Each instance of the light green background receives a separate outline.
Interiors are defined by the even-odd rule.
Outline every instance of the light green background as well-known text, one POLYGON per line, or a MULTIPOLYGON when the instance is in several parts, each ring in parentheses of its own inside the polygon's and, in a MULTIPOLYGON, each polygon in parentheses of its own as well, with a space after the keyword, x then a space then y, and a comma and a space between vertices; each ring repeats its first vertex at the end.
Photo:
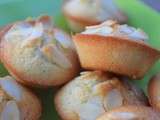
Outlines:
MULTIPOLYGON (((13 22, 18 20, 22 20, 30 16, 35 17, 40 15, 47 14, 51 16, 54 16, 53 19, 57 25, 68 32, 70 32, 60 11, 60 7, 62 2, 62 0, 0 0, 0 25, 2 26, 8 23, 13 22)), ((154 47, 158 49, 160 49, 160 14, 156 12, 142 3, 138 1, 134 0, 117 0, 117 3, 119 6, 121 8, 125 11, 128 16, 129 20, 128 19, 128 24, 144 29, 145 32, 148 33, 150 38, 149 43, 154 47)), ((55 111, 53 103, 53 94, 56 90, 55 91, 56 88, 53 89, 45 90, 36 89, 35 92, 38 94, 42 101, 43 107, 43 113, 42 120, 59 120, 55 111)), ((138 81, 134 81, 135 83, 141 87, 146 91, 147 83, 150 77, 160 70, 160 61, 158 61, 145 77, 144 80, 138 81)), ((3 76, 7 74, 7 73, 4 68, 0 64, 0 76, 3 76)))

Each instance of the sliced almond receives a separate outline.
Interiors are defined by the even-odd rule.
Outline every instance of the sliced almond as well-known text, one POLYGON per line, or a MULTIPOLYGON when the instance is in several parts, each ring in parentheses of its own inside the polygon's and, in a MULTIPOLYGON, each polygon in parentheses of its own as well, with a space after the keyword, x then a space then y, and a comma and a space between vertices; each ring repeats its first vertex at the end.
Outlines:
MULTIPOLYGON (((29 28, 24 28, 26 27, 22 28, 24 29, 20 28, 21 29, 14 32, 13 31, 11 33, 13 34, 14 33, 16 37, 17 36, 23 35, 23 38, 20 38, 24 40, 23 41, 21 45, 22 49, 24 47, 30 47, 28 48, 36 47, 40 46, 42 43, 42 37, 44 29, 43 30, 43 25, 41 23, 37 23, 36 22, 35 27, 30 26, 29 28)), ((22 25, 21 27, 23 27, 22 25)))
POLYGON ((94 97, 90 99, 90 101, 89 99, 87 103, 79 104, 81 105, 77 106, 78 111, 76 112, 78 112, 81 119, 82 120, 94 120, 100 115, 104 113, 105 111, 103 108, 103 106, 101 102, 101 99, 98 97, 94 97))
POLYGON ((112 89, 112 90, 108 92, 103 102, 104 102, 104 106, 107 111, 109 110, 113 110, 112 109, 120 106, 123 105, 123 98, 119 90, 117 89, 112 89))
POLYGON ((75 47, 72 41, 71 42, 71 37, 67 34, 61 30, 57 28, 55 28, 54 31, 54 36, 57 41, 65 48, 69 48, 69 47, 73 49, 75 49, 75 47))
POLYGON ((7 76, 3 78, 0 78, 0 84, 2 88, 6 93, 7 94, 15 99, 19 101, 20 99, 21 101, 22 95, 22 91, 20 86, 14 81, 12 77, 8 76, 7 76))
POLYGON ((62 53, 61 49, 57 48, 59 47, 53 44, 49 44, 49 45, 43 47, 42 50, 43 54, 47 57, 48 60, 54 64, 58 65, 60 67, 64 68, 68 68, 72 67, 72 65, 68 58, 65 56, 65 53, 62 53))
POLYGON ((0 118, 0 120, 20 120, 20 112, 18 107, 15 101, 12 100, 12 101, 7 102, 2 111, 0 118))

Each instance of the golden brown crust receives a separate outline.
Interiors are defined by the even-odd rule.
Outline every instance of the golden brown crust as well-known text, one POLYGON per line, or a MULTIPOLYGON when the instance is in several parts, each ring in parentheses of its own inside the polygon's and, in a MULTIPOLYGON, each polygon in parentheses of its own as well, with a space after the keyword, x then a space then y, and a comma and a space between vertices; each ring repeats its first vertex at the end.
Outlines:
POLYGON ((106 36, 108 37, 96 35, 78 34, 74 36, 73 35, 73 39, 77 49, 82 67, 86 69, 94 69, 99 70, 108 71, 123 75, 126 75, 132 78, 137 79, 142 78, 144 75, 154 63, 160 56, 160 51, 157 50, 153 48, 142 42, 137 42, 123 38, 118 37, 106 36))
POLYGON ((160 85, 160 73, 152 77, 148 85, 148 89, 149 101, 151 105, 155 108, 160 111, 160 99, 159 101, 160 93, 160 89, 159 91, 160 85))

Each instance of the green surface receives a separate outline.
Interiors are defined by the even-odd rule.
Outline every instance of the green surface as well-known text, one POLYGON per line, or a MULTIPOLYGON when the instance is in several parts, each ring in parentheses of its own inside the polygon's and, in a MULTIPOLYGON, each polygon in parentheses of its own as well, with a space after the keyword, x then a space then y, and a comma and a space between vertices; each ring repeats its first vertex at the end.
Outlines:
MULTIPOLYGON (((60 12, 60 6, 62 2, 61 0, 1 0, 0 3, 0 25, 2 26, 8 23, 13 22, 18 20, 22 20, 30 16, 35 17, 40 15, 47 14, 51 16, 55 16, 53 18, 55 22, 55 24, 62 28, 68 32, 70 33, 69 29, 68 29, 64 19, 60 12)), ((143 28, 145 32, 149 34, 150 39, 149 43, 154 47, 155 47, 160 50, 160 23, 159 25, 160 19, 160 14, 156 12, 142 3, 138 1, 134 0, 118 0, 117 2, 120 7, 125 11, 128 16, 129 20, 128 19, 128 24, 133 25, 133 26, 143 28)), ((51 89, 47 90, 35 90, 37 94, 38 94, 42 101, 43 107, 43 111, 42 120, 59 120, 54 108, 53 101, 53 94, 55 90, 51 89)), ((148 81, 151 76, 157 72, 160 71, 160 60, 149 72, 145 77, 144 80, 134 82, 137 84, 145 90, 146 90, 147 84, 148 81)), ((6 70, 0 64, 0 76, 4 76, 4 75, 8 74, 6 70)))

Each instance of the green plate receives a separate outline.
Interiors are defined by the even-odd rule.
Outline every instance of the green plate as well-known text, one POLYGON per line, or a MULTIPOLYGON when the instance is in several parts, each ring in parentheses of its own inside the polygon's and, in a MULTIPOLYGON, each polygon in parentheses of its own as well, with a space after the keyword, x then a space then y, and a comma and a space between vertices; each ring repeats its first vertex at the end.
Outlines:
MULTIPOLYGON (((40 15, 47 14, 54 17, 55 24, 68 32, 70 32, 63 17, 61 13, 60 8, 62 1, 63 0, 0 0, 0 25, 2 26, 8 23, 13 22, 18 20, 22 20, 30 16, 35 17, 40 15)), ((150 45, 158 49, 160 49, 160 14, 150 8, 142 3, 141 1, 135 0, 117 0, 117 3, 121 9, 125 11, 128 16, 129 20, 128 19, 128 24, 133 25, 133 26, 142 28, 149 35, 150 39, 149 41, 150 45)), ((40 98, 41 98, 43 106, 43 114, 41 119, 44 120, 59 120, 58 116, 54 108, 53 100, 53 96, 56 88, 55 89, 41 90, 40 89, 36 90, 35 91, 40 98)), ((152 76, 159 71, 160 71, 160 61, 154 65, 154 66, 148 73, 143 80, 139 81, 134 81, 134 82, 146 91, 148 81, 151 77, 152 76)), ((2 65, 1 63, 0 66, 0 76, 4 76, 8 74, 8 73, 2 65)))

